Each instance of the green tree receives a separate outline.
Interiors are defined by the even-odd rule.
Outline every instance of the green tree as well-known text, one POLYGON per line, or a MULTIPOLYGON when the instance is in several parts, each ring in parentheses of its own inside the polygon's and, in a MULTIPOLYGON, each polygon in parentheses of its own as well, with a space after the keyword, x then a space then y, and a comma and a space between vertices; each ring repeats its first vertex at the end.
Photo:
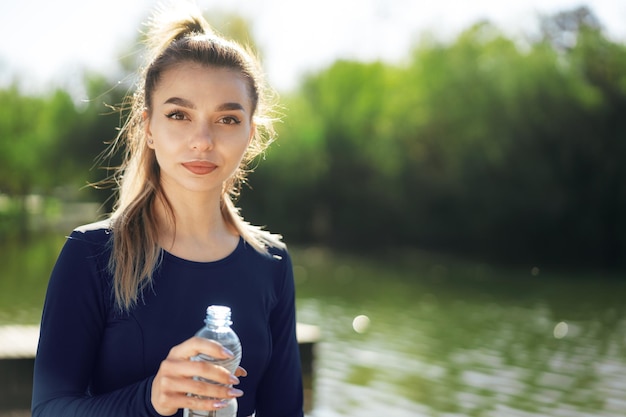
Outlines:
POLYGON ((577 11, 571 16, 560 14, 554 19, 579 22, 563 26, 573 33, 560 37, 556 31, 526 45, 507 37, 487 21, 472 26, 450 44, 427 39, 417 45, 405 66, 380 63, 338 62, 306 80, 298 91, 285 99, 287 117, 280 130, 281 137, 250 182, 257 192, 243 198, 244 209, 269 221, 272 228, 288 231, 299 238, 356 246, 394 244, 436 248, 535 264, 550 262, 615 266, 625 263, 624 242, 624 161, 624 96, 625 46, 608 40, 591 17, 577 11), (554 39, 576 39, 566 49, 554 39))
POLYGON ((287 116, 284 124, 280 126, 278 143, 269 152, 267 166, 262 166, 252 178, 251 183, 255 191, 250 197, 243 196, 244 209, 258 213, 258 207, 271 207, 259 217, 271 219, 289 218, 297 213, 300 218, 280 227, 298 237, 307 237, 326 243, 350 243, 359 237, 367 239, 369 232, 358 224, 365 219, 369 223, 383 223, 403 204, 393 201, 403 194, 393 187, 400 172, 398 153, 402 151, 380 131, 389 127, 380 120, 385 111, 384 106, 387 87, 393 80, 394 72, 382 63, 363 64, 355 62, 339 61, 326 71, 307 80, 298 94, 285 99, 287 116), (278 191, 267 190, 262 184, 273 187, 278 191), (354 210, 367 209, 354 216, 354 210))
POLYGON ((76 119, 76 112, 70 96, 61 90, 55 91, 48 95, 40 97, 25 95, 20 92, 15 84, 0 91, 0 191, 19 203, 17 229, 22 232, 26 231, 27 221, 26 198, 34 192, 41 193, 47 192, 59 181, 62 170, 63 161, 56 158, 55 145, 72 129, 76 119))

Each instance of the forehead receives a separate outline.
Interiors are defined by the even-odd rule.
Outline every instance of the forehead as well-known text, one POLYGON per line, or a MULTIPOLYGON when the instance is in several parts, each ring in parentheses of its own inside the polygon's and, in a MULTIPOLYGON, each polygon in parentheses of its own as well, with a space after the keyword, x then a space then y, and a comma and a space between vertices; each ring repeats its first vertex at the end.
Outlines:
POLYGON ((164 70, 154 88, 152 105, 162 104, 171 97, 180 97, 192 101, 197 105, 230 102, 237 102, 249 110, 252 104, 246 77, 236 70, 226 68, 203 65, 195 63, 181 63, 164 70))

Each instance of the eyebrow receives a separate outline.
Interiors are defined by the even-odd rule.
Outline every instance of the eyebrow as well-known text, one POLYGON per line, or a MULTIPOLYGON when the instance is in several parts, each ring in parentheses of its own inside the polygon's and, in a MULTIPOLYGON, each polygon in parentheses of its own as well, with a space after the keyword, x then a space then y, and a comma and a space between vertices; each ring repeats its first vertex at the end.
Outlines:
MULTIPOLYGON (((178 97, 171 97, 165 101, 164 104, 172 104, 191 109, 197 109, 194 103, 186 99, 178 97)), ((237 110, 246 112, 242 104, 235 102, 226 102, 228 103, 223 103, 217 106, 216 111, 235 111, 237 110)))
POLYGON ((215 109, 218 111, 234 111, 236 110, 245 111, 245 108, 239 103, 234 102, 230 102, 228 103, 224 103, 220 105, 215 109))
POLYGON ((196 107, 192 102, 186 99, 177 97, 171 97, 165 101, 164 104, 173 104, 192 109, 195 109, 196 107))

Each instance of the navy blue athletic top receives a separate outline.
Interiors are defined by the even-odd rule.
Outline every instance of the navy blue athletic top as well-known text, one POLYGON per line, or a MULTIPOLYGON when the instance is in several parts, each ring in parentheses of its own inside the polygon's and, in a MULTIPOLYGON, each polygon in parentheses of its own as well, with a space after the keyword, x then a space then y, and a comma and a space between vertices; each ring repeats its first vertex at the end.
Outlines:
POLYGON ((249 372, 236 387, 244 391, 244 396, 238 398, 238 416, 275 417, 301 417, 303 398, 299 353, 295 332, 295 307, 293 273, 290 257, 286 251, 272 248, 269 256, 261 254, 241 239, 236 249, 224 259, 214 262, 192 262, 163 251, 162 262, 154 274, 152 286, 144 290, 135 308, 122 314, 115 308, 111 274, 106 269, 111 252, 109 242, 111 236, 106 223, 95 223, 75 230, 65 243, 51 275, 42 316, 40 339, 35 363, 32 417, 89 416, 124 417, 159 416, 151 404, 151 383, 160 365, 171 348, 192 336, 202 327, 207 305, 217 304, 231 306, 233 326, 242 343, 242 366, 249 372))

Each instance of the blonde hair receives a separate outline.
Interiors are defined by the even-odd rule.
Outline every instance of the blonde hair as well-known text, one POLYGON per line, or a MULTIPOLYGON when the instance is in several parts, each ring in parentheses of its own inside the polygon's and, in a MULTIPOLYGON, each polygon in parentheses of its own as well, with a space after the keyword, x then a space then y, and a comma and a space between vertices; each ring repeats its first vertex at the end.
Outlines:
POLYGON ((160 170, 153 150, 146 146, 144 123, 144 111, 151 115, 151 98, 163 72, 183 62, 192 62, 210 67, 227 68, 239 71, 247 82, 251 101, 256 132, 235 174, 224 184, 221 197, 221 212, 224 220, 238 232, 246 242, 259 252, 267 255, 269 247, 285 247, 280 237, 244 221, 234 202, 249 171, 248 165, 274 140, 272 109, 273 92, 266 87, 257 61, 252 53, 236 43, 220 36, 214 32, 198 10, 183 9, 161 9, 149 23, 147 63, 140 71, 139 84, 134 95, 129 98, 130 114, 111 147, 111 153, 124 146, 124 161, 114 176, 119 188, 118 200, 111 216, 112 240, 112 254, 108 265, 113 275, 116 304, 121 310, 127 310, 135 305, 143 289, 151 284, 153 271, 158 267, 162 253, 157 241, 159 224, 157 220, 155 204, 160 201, 167 209, 171 219, 175 221, 173 210, 160 185, 160 170))

